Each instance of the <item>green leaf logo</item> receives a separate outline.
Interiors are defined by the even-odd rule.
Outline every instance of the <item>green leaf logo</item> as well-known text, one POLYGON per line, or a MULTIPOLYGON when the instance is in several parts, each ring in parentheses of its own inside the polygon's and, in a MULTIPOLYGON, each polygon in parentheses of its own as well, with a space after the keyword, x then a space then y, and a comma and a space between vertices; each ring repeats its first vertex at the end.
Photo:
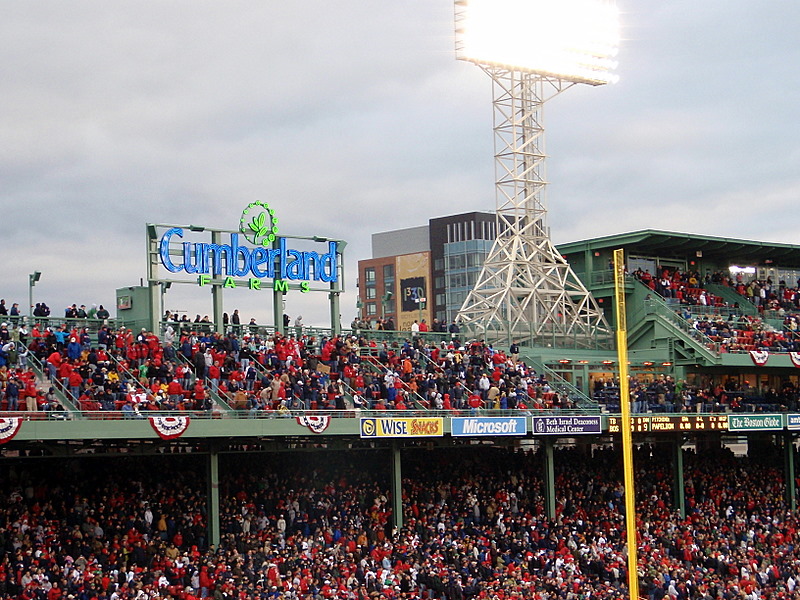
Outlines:
POLYGON ((243 233, 246 239, 256 245, 267 246, 276 239, 278 231, 277 223, 278 219, 274 217, 274 209, 271 209, 267 203, 261 202, 253 202, 246 207, 242 214, 240 221, 240 232, 243 233), (254 215, 249 218, 248 215, 254 215))

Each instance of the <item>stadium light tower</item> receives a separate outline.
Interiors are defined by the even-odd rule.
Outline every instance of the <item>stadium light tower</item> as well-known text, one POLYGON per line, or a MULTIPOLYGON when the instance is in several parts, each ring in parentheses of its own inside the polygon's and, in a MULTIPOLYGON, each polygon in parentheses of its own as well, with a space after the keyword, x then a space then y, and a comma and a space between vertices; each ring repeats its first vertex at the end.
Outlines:
POLYGON ((521 343, 590 346, 612 342, 611 331, 593 297, 552 244, 546 224, 545 180, 542 112, 545 101, 576 84, 600 85, 614 81, 615 56, 619 37, 616 7, 600 0, 455 0, 456 58, 478 64, 493 80, 497 236, 475 285, 459 311, 459 319, 470 333, 495 341, 514 339, 521 343))

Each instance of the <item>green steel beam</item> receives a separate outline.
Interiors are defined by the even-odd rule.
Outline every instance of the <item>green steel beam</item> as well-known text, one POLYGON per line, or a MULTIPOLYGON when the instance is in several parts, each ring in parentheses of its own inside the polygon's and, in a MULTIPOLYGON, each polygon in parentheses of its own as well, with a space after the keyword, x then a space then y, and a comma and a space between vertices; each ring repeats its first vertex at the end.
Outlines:
POLYGON ((797 506, 796 495, 794 453, 795 449, 794 444, 794 435, 792 431, 785 431, 783 434, 784 458, 785 468, 785 479, 786 483, 785 487, 786 499, 787 504, 792 511, 796 510, 797 506))
POLYGON ((685 518, 686 514, 683 456, 683 436, 679 435, 672 441, 673 459, 673 495, 674 505, 679 511, 682 518, 685 518))
POLYGON ((395 528, 399 531, 403 526, 402 483, 402 466, 400 445, 397 440, 393 440, 392 445, 392 488, 391 492, 392 496, 392 504, 394 523, 395 528))
POLYGON ((545 437, 543 441, 543 472, 544 494, 546 516, 551 519, 556 519, 555 483, 554 466, 554 441, 552 437, 545 437))
POLYGON ((208 458, 208 492, 207 496, 208 506, 208 525, 209 545, 218 546, 220 541, 220 509, 219 486, 219 455, 213 447, 208 458))

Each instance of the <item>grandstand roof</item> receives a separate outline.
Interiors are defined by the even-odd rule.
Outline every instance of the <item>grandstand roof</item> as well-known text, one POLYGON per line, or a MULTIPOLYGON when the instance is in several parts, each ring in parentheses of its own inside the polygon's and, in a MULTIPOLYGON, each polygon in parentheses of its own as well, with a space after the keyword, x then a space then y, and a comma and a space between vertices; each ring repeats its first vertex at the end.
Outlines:
POLYGON ((708 258, 721 257, 734 261, 742 261, 762 263, 770 261, 783 265, 800 266, 800 245, 693 234, 650 229, 587 239, 558 245, 559 251, 565 254, 582 250, 626 247, 630 249, 635 248, 637 253, 650 253, 659 255, 703 252, 703 256, 708 258))

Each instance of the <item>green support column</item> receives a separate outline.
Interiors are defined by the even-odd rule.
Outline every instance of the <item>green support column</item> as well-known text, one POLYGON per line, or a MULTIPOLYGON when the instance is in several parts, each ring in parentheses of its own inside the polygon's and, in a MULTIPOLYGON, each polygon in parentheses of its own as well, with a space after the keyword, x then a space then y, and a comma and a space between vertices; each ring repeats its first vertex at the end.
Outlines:
MULTIPOLYGON (((277 257, 273 265, 276 276, 273 283, 273 290, 272 294, 273 302, 273 323, 276 331, 284 335, 286 333, 283 321, 284 305, 284 292, 278 290, 274 282, 281 281, 278 274, 281 273, 280 262, 277 257)), ((276 250, 280 249, 280 242, 277 237, 272 245, 272 249, 276 250)))
POLYGON ((208 483, 208 501, 207 505, 208 511, 208 536, 210 545, 218 546, 220 541, 220 510, 219 487, 219 455, 214 447, 209 454, 208 483))
MULTIPOLYGON (((223 315, 224 310, 223 305, 223 287, 216 285, 211 286, 214 329, 217 333, 222 334, 224 333, 223 315)), ((219 245, 223 245, 222 237, 222 233, 217 231, 212 231, 212 243, 219 245)))
POLYGON ((554 443, 552 438, 546 437, 543 441, 543 469, 544 495, 546 516, 552 519, 556 519, 555 481, 554 470, 554 443))
POLYGON ((783 435, 785 474, 786 486, 785 484, 786 501, 787 505, 792 511, 796 510, 797 505, 796 500, 795 472, 794 457, 794 437, 792 431, 785 431, 783 435))
MULTIPOLYGON (((331 331, 333 336, 337 336, 341 334, 341 321, 339 296, 338 292, 331 291, 329 294, 330 303, 331 331)), ((332 282, 331 285, 332 290, 337 284, 332 282)))
POLYGON ((686 514, 684 475, 682 445, 683 447, 683 437, 680 435, 672 441, 673 449, 673 499, 675 507, 679 510, 681 517, 685 518, 686 514))
POLYGON ((274 327, 278 333, 285 334, 285 330, 283 318, 283 308, 284 296, 283 292, 277 290, 273 290, 273 315, 274 327))
MULTIPOLYGON (((159 253, 158 234, 156 226, 151 224, 147 224, 147 241, 148 263, 147 267, 149 303, 148 309, 149 317, 149 330, 159 335, 163 333, 159 326, 160 320, 163 315, 163 306, 161 306, 162 295, 161 294, 161 285, 155 281, 159 278, 159 261, 157 257, 159 253)), ((32 302, 33 286, 35 282, 32 275, 30 276, 29 297, 31 304, 32 302)), ((32 307, 29 307, 28 315, 32 315, 32 307)))
POLYGON ((584 251, 584 263, 585 283, 587 287, 591 288, 592 281, 591 280, 591 276, 594 269, 593 264, 593 251, 587 247, 584 251))
POLYGON ((392 507, 394 519, 394 526, 399 531, 403 526, 402 482, 401 457, 400 447, 398 441, 393 441, 391 450, 392 452, 392 507))

